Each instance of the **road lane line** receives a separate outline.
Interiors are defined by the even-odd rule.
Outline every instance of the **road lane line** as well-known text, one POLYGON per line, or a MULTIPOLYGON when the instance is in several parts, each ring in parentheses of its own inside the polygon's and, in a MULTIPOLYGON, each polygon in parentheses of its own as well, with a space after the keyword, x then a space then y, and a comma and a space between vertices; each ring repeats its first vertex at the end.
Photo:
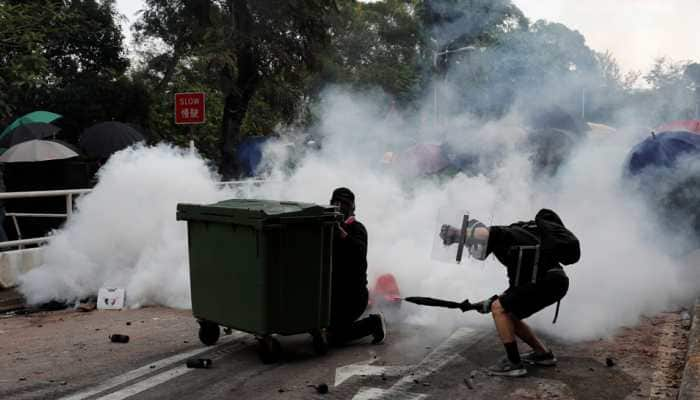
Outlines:
MULTIPOLYGON (((356 400, 368 400, 381 399, 386 398, 387 391, 382 389, 374 388, 368 388, 364 387, 351 399, 356 400)), ((392 399, 411 400, 423 400, 429 396, 425 394, 411 393, 405 392, 398 390, 391 390, 392 399)))
POLYGON ((183 375, 193 370, 184 366, 179 366, 144 380, 138 382, 130 386, 104 396, 98 398, 95 400, 122 400, 137 394, 161 384, 179 376, 183 375))
POLYGON ((410 389, 415 387, 415 381, 419 381, 427 377, 437 371, 456 358, 460 356, 460 352, 464 347, 474 343, 484 334, 469 328, 460 328, 454 332, 451 336, 430 353, 418 364, 411 369, 411 373, 406 375, 388 389, 368 388, 362 388, 353 398, 353 400, 372 400, 405 398, 418 400, 423 398, 420 394, 410 393, 410 389))
POLYGON ((376 361, 376 359, 372 359, 362 363, 352 364, 337 368, 336 371, 334 386, 338 386, 355 375, 370 376, 370 375, 377 376, 384 375, 394 377, 403 375, 411 370, 414 366, 380 366, 370 365, 370 363, 376 361))
POLYGON ((235 332, 230 335, 222 337, 217 345, 195 349, 153 362, 146 365, 113 378, 95 387, 60 399, 61 400, 82 400, 106 391, 164 368, 181 361, 195 356, 204 352, 210 351, 230 342, 247 336, 247 334, 240 332, 235 332))
POLYGON ((405 376, 392 386, 392 389, 403 390, 414 385, 414 380, 420 380, 439 370, 455 358, 459 356, 460 351, 469 344, 473 343, 483 335, 470 328, 460 328, 453 333, 450 337, 436 348, 413 369, 413 374, 405 376))

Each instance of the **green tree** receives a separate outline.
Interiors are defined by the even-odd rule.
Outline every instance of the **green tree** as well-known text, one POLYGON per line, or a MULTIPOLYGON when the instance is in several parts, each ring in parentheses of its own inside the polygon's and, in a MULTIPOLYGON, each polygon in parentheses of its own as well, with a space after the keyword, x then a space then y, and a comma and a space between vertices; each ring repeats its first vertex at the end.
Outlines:
POLYGON ((382 2, 368 3, 348 3, 341 7, 341 16, 333 30, 331 51, 321 78, 326 83, 348 84, 356 89, 365 90, 380 88, 401 105, 405 105, 415 100, 417 87, 420 81, 420 72, 419 65, 423 46, 420 21, 415 16, 420 2, 413 0, 387 0, 382 2))
POLYGON ((190 69, 188 64, 203 60, 203 66, 216 77, 223 99, 220 170, 225 179, 241 174, 236 159, 236 149, 244 134, 268 133, 278 123, 294 120, 309 75, 317 72, 321 64, 318 57, 329 43, 330 20, 338 10, 334 0, 259 1, 239 0, 186 0, 175 2, 163 0, 148 0, 142 21, 137 27, 141 35, 161 39, 169 47, 163 55, 153 57, 150 66, 156 65, 156 61, 163 60, 161 88, 170 82, 171 71, 179 66, 190 69))
POLYGON ((674 62, 663 57, 656 60, 651 70, 643 77, 652 88, 647 94, 647 100, 648 114, 653 116, 655 123, 676 119, 688 119, 693 117, 695 113, 695 101, 694 82, 686 72, 691 64, 690 62, 674 62))
POLYGON ((0 1, 0 90, 3 95, 0 113, 17 115, 38 109, 46 109, 60 113, 75 124, 73 134, 90 123, 108 119, 126 119, 137 122, 143 119, 142 105, 148 98, 142 87, 123 76, 129 64, 124 55, 122 44, 123 36, 116 20, 117 14, 112 0, 101 1, 89 0, 31 0, 27 1, 0 1))

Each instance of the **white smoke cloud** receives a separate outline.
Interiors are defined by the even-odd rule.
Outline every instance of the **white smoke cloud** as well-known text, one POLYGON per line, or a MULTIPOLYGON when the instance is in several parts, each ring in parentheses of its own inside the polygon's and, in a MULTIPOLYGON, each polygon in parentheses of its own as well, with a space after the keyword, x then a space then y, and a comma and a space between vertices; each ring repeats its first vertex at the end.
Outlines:
MULTIPOLYGON (((660 229, 642 202, 624 187, 622 169, 627 152, 639 138, 623 131, 592 136, 577 148, 555 178, 534 178, 528 155, 518 144, 523 130, 515 126, 513 117, 478 129, 463 116, 447 122, 448 130, 422 126, 409 117, 404 124, 377 114, 378 103, 336 90, 327 93, 319 130, 324 138, 323 148, 297 161, 295 170, 289 169, 289 145, 274 142, 265 154, 267 167, 272 168, 268 184, 238 188, 235 193, 217 190, 216 177, 198 156, 166 146, 129 149, 115 154, 100 172, 100 180, 94 191, 79 200, 76 213, 46 247, 46 264, 20 277, 20 289, 32 304, 55 299, 71 300, 94 294, 102 286, 126 287, 129 307, 156 304, 186 308, 190 306, 189 282, 185 223, 174 220, 177 202, 209 203, 234 196, 325 203, 336 186, 349 186, 356 194, 358 219, 366 225, 369 233, 369 287, 381 273, 394 273, 403 294, 477 301, 507 289, 506 271, 492 256, 485 263, 467 259, 460 265, 441 263, 430 258, 439 207, 460 207, 488 224, 504 224, 532 218, 541 207, 553 208, 582 241, 582 260, 566 269, 571 279, 571 289, 563 301, 559 322, 552 327, 553 306, 532 318, 536 326, 550 333, 573 339, 597 337, 634 322, 641 316, 690 300, 698 275, 682 260, 671 256, 664 243, 682 237, 660 229), (463 140, 494 160, 489 169, 468 176, 461 173, 451 178, 417 178, 407 180, 380 161, 385 151, 399 151, 418 139, 425 140, 463 140)), ((448 330, 458 325, 491 325, 490 317, 404 304, 411 323, 434 326, 436 330, 448 330)))
POLYGON ((126 287, 128 305, 133 306, 160 304, 184 308, 189 307, 189 272, 187 266, 186 225, 175 220, 177 202, 212 202, 224 197, 216 186, 216 179, 200 157, 164 145, 151 148, 137 147, 114 154, 99 172, 99 181, 94 190, 77 201, 77 210, 63 228, 55 232, 51 241, 44 249, 45 264, 20 277, 20 290, 31 304, 55 300, 71 301, 96 294, 100 287, 126 287))
MULTIPOLYGON (((553 208, 582 241, 583 256, 579 263, 566 269, 571 279, 571 288, 564 300, 557 325, 551 325, 554 307, 533 317, 533 324, 551 334, 573 339, 591 338, 609 333, 622 326, 634 324, 640 316, 688 302, 696 290, 697 272, 669 249, 672 242, 685 240, 685 232, 668 232, 656 224, 657 218, 625 182, 624 163, 630 148, 641 139, 636 131, 594 132, 576 149, 554 178, 533 178, 529 157, 518 144, 523 134, 510 117, 499 123, 492 123, 480 129, 457 129, 474 124, 463 123, 464 115, 447 122, 447 131, 416 126, 388 127, 384 118, 375 114, 378 104, 334 91, 326 99, 328 107, 321 123, 326 141, 321 152, 305 159, 284 186, 263 186, 241 194, 252 197, 326 202, 334 186, 348 186, 356 192, 358 218, 367 226, 369 234, 370 288, 378 275, 389 272, 397 277, 403 294, 439 297, 454 300, 480 300, 505 290, 507 282, 504 268, 492 257, 484 263, 468 259, 459 266, 436 262, 430 258, 439 207, 450 206, 469 210, 471 214, 487 223, 502 224, 531 219, 540 208, 553 208), (459 138, 481 150, 482 155, 499 160, 492 169, 470 177, 460 173, 450 180, 420 179, 405 182, 377 162, 383 151, 400 149, 417 136, 428 141, 441 138, 453 141, 459 138)), ((459 324, 490 324, 490 319, 478 315, 418 307, 406 303, 405 308, 412 310, 409 322, 424 324, 448 330, 459 324)))

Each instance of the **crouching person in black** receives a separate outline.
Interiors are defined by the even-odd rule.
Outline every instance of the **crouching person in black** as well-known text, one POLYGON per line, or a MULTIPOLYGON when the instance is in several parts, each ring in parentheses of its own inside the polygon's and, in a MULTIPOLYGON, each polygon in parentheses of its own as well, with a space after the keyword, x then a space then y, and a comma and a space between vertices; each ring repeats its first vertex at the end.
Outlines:
POLYGON ((343 221, 335 230, 335 235, 333 239, 333 253, 331 299, 331 325, 329 329, 329 342, 333 345, 341 345, 370 335, 374 338, 371 343, 378 344, 383 342, 386 334, 383 318, 380 314, 372 314, 362 320, 357 320, 366 310, 368 303, 367 274, 367 232, 363 224, 355 219, 355 197, 352 191, 346 188, 338 188, 333 191, 330 204, 337 206, 343 215, 343 221))
MULTIPOLYGON (((560 301, 568 291, 569 280, 560 263, 569 264, 577 262, 580 256, 579 240, 566 228, 557 214, 550 210, 542 209, 537 214, 534 221, 514 223, 508 226, 487 226, 476 220, 469 221, 465 238, 465 245, 473 257, 483 260, 492 252, 507 269, 509 287, 504 293, 475 304, 477 311, 484 313, 491 313, 507 356, 488 370, 492 375, 521 376, 527 373, 524 364, 550 366, 555 365, 557 361, 553 353, 534 333, 523 320, 557 302, 554 322, 558 314, 560 301), (518 350, 516 336, 531 347, 531 351, 521 356, 518 350)), ((440 234, 445 244, 459 243, 460 231, 450 226, 444 226, 440 234)))

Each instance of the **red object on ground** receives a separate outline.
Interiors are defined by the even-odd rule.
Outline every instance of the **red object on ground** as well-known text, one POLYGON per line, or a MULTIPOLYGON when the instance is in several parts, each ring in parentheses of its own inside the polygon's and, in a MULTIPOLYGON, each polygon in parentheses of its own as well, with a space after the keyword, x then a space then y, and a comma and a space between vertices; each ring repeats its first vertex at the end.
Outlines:
POLYGON ((371 293, 369 304, 376 303, 396 303, 400 304, 401 300, 399 287, 393 274, 388 273, 382 275, 377 278, 375 285, 371 293))

